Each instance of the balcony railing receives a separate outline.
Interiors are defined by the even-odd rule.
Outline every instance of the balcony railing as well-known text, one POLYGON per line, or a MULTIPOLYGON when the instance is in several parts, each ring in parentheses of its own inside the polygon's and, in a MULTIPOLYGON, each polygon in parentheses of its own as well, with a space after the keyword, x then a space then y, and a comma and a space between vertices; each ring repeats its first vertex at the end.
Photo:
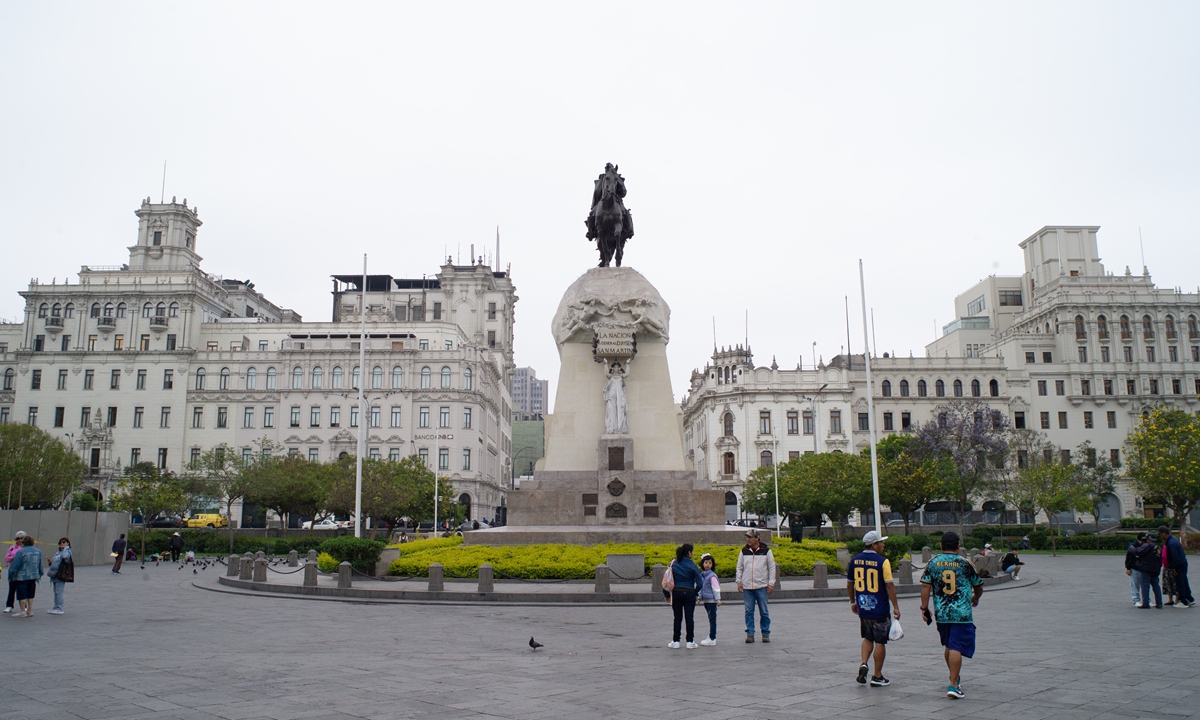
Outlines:
POLYGON ((111 330, 116 328, 116 318, 111 316, 104 316, 97 319, 97 324, 100 330, 111 330))
POLYGON ((52 316, 46 318, 45 326, 48 331, 53 333, 61 331, 63 328, 63 318, 59 316, 52 316))
POLYGON ((168 317, 165 315, 154 315, 149 319, 149 324, 152 329, 163 329, 168 327, 168 317))

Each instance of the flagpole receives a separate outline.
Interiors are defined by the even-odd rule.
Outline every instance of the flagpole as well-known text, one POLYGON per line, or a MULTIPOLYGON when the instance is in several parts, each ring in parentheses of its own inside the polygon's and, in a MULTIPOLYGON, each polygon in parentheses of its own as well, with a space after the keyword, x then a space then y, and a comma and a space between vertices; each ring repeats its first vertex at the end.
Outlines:
POLYGON ((362 469, 364 438, 365 427, 368 420, 365 407, 365 396, 364 389, 366 376, 365 359, 365 321, 367 278, 367 256, 364 252, 363 276, 361 289, 360 326, 360 345, 358 394, 359 420, 356 456, 355 502, 354 533, 355 537, 361 537, 362 483, 362 469))
POLYGON ((876 427, 873 406, 873 390, 870 357, 872 349, 868 327, 866 302, 865 301, 865 283, 862 259, 859 263, 860 275, 860 289, 862 304, 865 352, 864 353, 866 375, 868 410, 868 421, 870 441, 872 481, 875 521, 876 531, 882 534, 881 511, 876 446, 876 427))

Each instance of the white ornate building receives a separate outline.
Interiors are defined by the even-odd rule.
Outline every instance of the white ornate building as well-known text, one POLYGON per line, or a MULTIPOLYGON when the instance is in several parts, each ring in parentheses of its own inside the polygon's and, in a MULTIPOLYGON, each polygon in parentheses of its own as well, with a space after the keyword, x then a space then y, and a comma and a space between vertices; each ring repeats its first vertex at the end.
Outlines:
POLYGON ((149 461, 177 472, 207 449, 224 444, 249 454, 263 437, 311 460, 328 461, 355 452, 358 422, 367 422, 367 455, 379 457, 420 456, 453 482, 457 494, 477 518, 502 514, 510 462, 514 306, 517 299, 509 274, 480 264, 445 264, 429 279, 403 279, 385 275, 367 276, 365 370, 359 367, 361 275, 334 276, 333 310, 330 322, 308 322, 267 300, 250 282, 224 279, 201 270, 196 241, 201 222, 188 203, 153 204, 147 198, 138 210, 138 234, 125 266, 82 266, 77 284, 29 283, 23 324, 0 325, 0 421, 30 422, 61 436, 77 447, 97 478, 97 491, 107 493, 105 483, 132 462, 149 461), (359 418, 356 387, 365 382, 367 417, 359 418))
MULTIPOLYGON (((1071 452, 1085 440, 1114 464, 1124 465, 1127 438, 1143 412, 1160 403, 1196 410, 1200 389, 1200 295, 1156 288, 1144 268, 1142 275, 1107 273, 1101 264, 1096 241, 1097 227, 1045 227, 1019 244, 1025 255, 1025 273, 1018 277, 988 277, 955 299, 956 317, 921 358, 871 357, 876 427, 881 434, 904 431, 931 419, 936 406, 956 397, 976 397, 1008 416, 1015 426, 1039 429, 1064 451, 1071 452)), ((682 402, 685 449, 700 475, 727 492, 727 503, 740 501, 744 479, 753 469, 806 452, 860 451, 868 445, 865 369, 862 356, 840 357, 814 368, 755 367, 749 348, 717 349, 704 369, 693 371, 690 390, 682 402)), ((1151 516, 1159 508, 1149 507, 1124 483, 1102 512, 1102 517, 1151 516)), ((993 500, 982 509, 1000 508, 993 500)))

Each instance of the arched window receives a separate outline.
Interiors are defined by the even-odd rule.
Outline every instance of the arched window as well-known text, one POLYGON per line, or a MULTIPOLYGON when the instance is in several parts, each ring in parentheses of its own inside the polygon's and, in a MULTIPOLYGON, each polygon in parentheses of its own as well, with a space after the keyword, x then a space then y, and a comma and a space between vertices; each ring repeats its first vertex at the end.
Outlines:
POLYGON ((351 376, 351 388, 356 389, 360 387, 361 379, 361 371, 360 367, 356 366, 352 368, 351 376))
POLYGON ((892 394, 892 388, 890 380, 884 380, 881 385, 881 393, 883 397, 890 397, 892 394))
POLYGON ((371 378, 371 389, 381 389, 383 385, 383 372, 382 367, 376 366, 372 369, 371 378))
POLYGON ((773 457, 772 452, 768 450, 765 450, 760 453, 760 467, 771 467, 773 464, 773 457))
POLYGON ((1173 339, 1177 337, 1176 327, 1174 317, 1168 314, 1165 319, 1165 334, 1168 339, 1173 339))
POLYGON ((49 311, 49 303, 42 303, 39 307, 37 313, 37 318, 47 318, 49 311))
POLYGON ((469 390, 473 389, 473 376, 472 372, 470 368, 464 368, 463 373, 463 385, 464 389, 469 390))
POLYGON ((311 389, 321 389, 323 385, 323 369, 319 366, 315 366, 312 371, 312 376, 311 389))
POLYGON ((291 385, 292 389, 301 389, 303 385, 304 372, 300 366, 293 367, 292 376, 292 381, 291 385))
POLYGON ((726 437, 732 437, 734 433, 734 415, 730 412, 726 412, 723 417, 723 435, 726 437))
POLYGON ((999 385, 997 379, 993 379, 989 381, 989 395, 992 397, 999 397, 999 385))
POLYGON ((219 377, 219 382, 218 389, 223 390, 229 389, 230 371, 229 367, 224 367, 220 370, 219 377))
POLYGON ((98 303, 93 303, 90 309, 90 318, 99 318, 101 314, 101 305, 98 303))
POLYGON ((1086 326, 1082 315, 1076 315, 1074 321, 1074 325, 1076 338, 1086 338, 1086 326))
POLYGON ((121 302, 117 304, 116 311, 116 318, 125 318, 127 315, 127 306, 125 302, 121 302))
POLYGON ((1126 339, 1131 338, 1132 334, 1131 331, 1130 320, 1128 316, 1122 315, 1119 321, 1119 325, 1122 339, 1126 339))
POLYGON ((270 390, 276 389, 276 384, 277 374, 274 367, 268 367, 266 374, 266 382, 265 389, 270 390))
POLYGON ((1142 321, 1142 326, 1144 338, 1149 339, 1154 337, 1153 321, 1149 315, 1144 315, 1142 321))
POLYGON ((910 397, 910 388, 909 384, 907 380, 902 380, 899 385, 900 397, 910 397))
POLYGON ((738 503, 737 495, 731 491, 725 491, 725 506, 736 506, 738 503))
POLYGON ((393 389, 398 389, 403 388, 403 370, 401 366, 394 366, 391 373, 391 385, 393 389))
POLYGON ((431 388, 431 369, 427 366, 422 368, 421 370, 420 389, 427 389, 431 388))
POLYGON ((471 510, 471 499, 470 495, 466 493, 462 493, 458 499, 458 504, 463 508, 465 519, 470 520, 472 519, 471 510))
POLYGON ((156 305, 155 310, 155 315, 159 317, 165 316, 166 312, 166 304, 161 302, 156 305))
POLYGON ((195 390, 205 390, 206 371, 205 368, 201 367, 196 370, 195 379, 195 390))
POLYGON ((60 303, 55 303, 52 307, 50 311, 50 317, 61 317, 62 308, 60 303))
POLYGON ((441 369, 441 388, 446 389, 451 388, 451 369, 447 366, 443 366, 441 369))
POLYGON ((963 397, 963 384, 960 379, 956 379, 953 383, 953 393, 954 397, 963 397))
POLYGON ((103 317, 114 317, 115 307, 113 303, 109 302, 104 305, 103 312, 103 317))
MULTIPOLYGON (((1190 315, 1187 320, 1188 334, 1190 339, 1195 339, 1200 336, 1200 330, 1198 330, 1197 319, 1195 315, 1190 315)), ((72 306, 68 305, 68 310, 69 312, 72 306)))
POLYGON ((927 397, 928 391, 927 383, 924 379, 920 379, 917 384, 917 393, 919 397, 927 397))
POLYGON ((245 388, 248 390, 256 390, 256 384, 257 372, 255 367, 251 367, 246 370, 245 381, 245 388))
POLYGON ((65 307, 64 312, 64 318, 72 318, 74 313, 74 306, 72 303, 68 303, 65 307))
POLYGON ((730 384, 730 367, 724 367, 724 380, 725 384, 730 384))
POLYGON ((172 302, 168 308, 168 317, 178 317, 179 306, 178 302, 172 302))
POLYGON ((940 379, 935 382, 935 397, 945 397, 945 385, 943 380, 940 379))
MULTIPOLYGON (((152 315, 153 306, 151 302, 146 302, 142 307, 142 318, 148 318, 152 315)), ((98 306, 93 306, 93 311, 98 314, 98 306)))
POLYGON ((973 379, 971 382, 971 397, 981 397, 981 385, 978 379, 973 379))
POLYGON ((1101 339, 1109 339, 1109 332, 1107 319, 1103 314, 1097 317, 1097 325, 1098 337, 1101 339))
POLYGON ((3 382, 3 391, 11 391, 14 389, 15 371, 13 368, 7 368, 4 373, 3 382))
POLYGON ((331 389, 342 389, 343 385, 343 372, 341 366, 335 366, 332 371, 331 376, 331 389))
POLYGON ((736 460, 734 454, 731 452, 727 452, 723 454, 723 466, 722 470, 724 475, 731 476, 736 474, 736 460))

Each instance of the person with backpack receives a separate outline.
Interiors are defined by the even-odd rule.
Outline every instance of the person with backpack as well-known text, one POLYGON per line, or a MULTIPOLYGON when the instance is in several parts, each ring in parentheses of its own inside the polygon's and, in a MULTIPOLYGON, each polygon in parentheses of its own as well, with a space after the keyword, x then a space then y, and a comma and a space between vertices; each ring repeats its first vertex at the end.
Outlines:
POLYGON ((49 569, 47 574, 51 581, 53 590, 54 605, 47 613, 58 615, 64 614, 64 594, 65 584, 74 581, 74 566, 71 545, 68 538, 64 537, 59 540, 58 546, 60 550, 52 557, 49 569))
POLYGON ((694 641, 694 611, 702 583, 701 573, 692 559, 693 547, 690 543, 685 543, 676 549, 676 559, 670 564, 664 577, 664 593, 671 603, 673 612, 673 640, 668 644, 668 648, 675 649, 680 648, 681 626, 686 623, 686 649, 694 649, 698 646, 694 641))
POLYGON ((705 552, 700 559, 701 579, 701 586, 699 599, 704 605, 709 621, 709 633, 707 638, 700 641, 699 645, 708 646, 715 646, 717 629, 717 609, 721 602, 721 595, 719 579, 715 571, 715 560, 711 554, 705 552))

